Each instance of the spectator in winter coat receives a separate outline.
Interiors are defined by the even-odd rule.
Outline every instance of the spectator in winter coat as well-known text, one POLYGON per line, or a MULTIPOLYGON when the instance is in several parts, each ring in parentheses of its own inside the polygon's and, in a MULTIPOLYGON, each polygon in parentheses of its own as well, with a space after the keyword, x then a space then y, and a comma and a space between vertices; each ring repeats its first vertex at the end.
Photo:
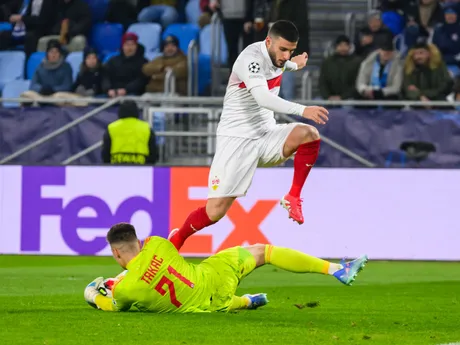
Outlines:
POLYGON ((86 48, 84 52, 84 60, 81 66, 76 80, 73 86, 73 91, 79 95, 85 97, 93 97, 102 94, 102 81, 103 71, 102 66, 98 58, 97 53, 94 49, 90 48, 86 48))
POLYGON ((138 16, 138 22, 151 22, 160 23, 164 29, 171 24, 176 23, 179 17, 178 12, 176 8, 177 4, 177 0, 140 0, 138 4, 140 8, 140 12, 138 16))
POLYGON ((393 100, 398 99, 402 83, 403 76, 402 65, 400 62, 400 57, 395 51, 391 40, 382 43, 379 50, 370 54, 361 64, 356 83, 356 88, 359 94, 359 98, 367 100, 393 100))
POLYGON ((429 37, 436 25, 443 22, 443 11, 441 6, 437 0, 407 0, 404 11, 406 26, 404 34, 404 44, 410 49, 417 41, 419 37, 429 37))
POLYGON ((6 36, 1 36, 2 44, 9 44, 13 38, 13 34, 24 34, 24 50, 27 57, 36 51, 38 40, 42 37, 50 33, 50 29, 55 22, 56 12, 56 4, 57 0, 28 0, 28 4, 26 10, 22 13, 14 14, 10 16, 9 20, 15 28, 12 32, 7 32, 6 36))
POLYGON ((389 29, 384 26, 381 17, 381 12, 376 10, 369 11, 367 26, 358 31, 355 38, 355 44, 356 54, 363 58, 364 58, 379 47, 383 42, 393 38, 393 34, 389 29))
POLYGON ((351 52, 350 39, 344 35, 340 35, 335 42, 335 50, 334 54, 328 57, 323 61, 320 72, 319 85, 320 93, 322 98, 328 100, 342 100, 354 98, 355 90, 355 83, 360 64, 360 59, 351 52))
POLYGON ((46 50, 46 57, 39 66, 35 72, 31 82, 30 90, 26 92, 21 96, 38 100, 43 98, 43 96, 51 96, 60 92, 70 92, 72 89, 72 69, 68 62, 65 61, 62 52, 62 48, 60 44, 57 40, 50 40, 46 50))
POLYGON ((87 2, 83 0, 59 0, 57 11, 57 17, 51 31, 51 35, 42 37, 38 42, 37 51, 45 51, 48 41, 54 39, 59 40, 61 44, 66 46, 66 50, 70 52, 77 51, 82 51, 86 45, 86 38, 89 34, 92 25, 91 12, 87 2))
POLYGON ((408 100, 418 100, 426 102, 433 100, 445 100, 447 95, 450 93, 453 83, 445 64, 442 60, 442 56, 436 46, 432 44, 421 43, 417 43, 409 52, 405 60, 403 90, 403 97, 408 100))
POLYGON ((445 10, 445 23, 441 24, 436 27, 433 37, 433 42, 438 48, 442 54, 445 62, 449 65, 455 65, 460 66, 460 24, 458 21, 458 15, 455 10, 451 7, 447 7, 445 10))
POLYGON ((146 77, 150 78, 146 88, 146 92, 151 93, 164 93, 164 83, 167 69, 171 68, 174 72, 176 80, 176 92, 182 95, 187 95, 187 58, 179 48, 179 40, 174 36, 168 36, 162 43, 162 49, 163 55, 146 64, 142 67, 142 71, 146 77))
POLYGON ((112 57, 106 64, 104 70, 104 75, 102 87, 104 92, 111 98, 119 96, 132 95, 140 95, 144 92, 147 79, 142 72, 142 67, 147 61, 144 56, 144 47, 138 43, 138 36, 133 33, 125 33, 122 38, 122 47, 120 55, 112 57))

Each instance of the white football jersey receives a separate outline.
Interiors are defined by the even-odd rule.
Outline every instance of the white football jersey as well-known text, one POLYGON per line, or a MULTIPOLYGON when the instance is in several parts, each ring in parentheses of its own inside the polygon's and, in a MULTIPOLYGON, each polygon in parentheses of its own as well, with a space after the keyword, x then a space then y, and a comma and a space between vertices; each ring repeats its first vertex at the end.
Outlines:
POLYGON ((281 82, 282 74, 284 69, 275 67, 270 58, 264 40, 250 45, 240 53, 233 67, 226 91, 221 118, 217 130, 217 135, 239 137, 255 139, 262 136, 276 125, 273 111, 260 107, 250 92, 252 88, 263 85, 267 85, 271 93, 278 96, 281 82))

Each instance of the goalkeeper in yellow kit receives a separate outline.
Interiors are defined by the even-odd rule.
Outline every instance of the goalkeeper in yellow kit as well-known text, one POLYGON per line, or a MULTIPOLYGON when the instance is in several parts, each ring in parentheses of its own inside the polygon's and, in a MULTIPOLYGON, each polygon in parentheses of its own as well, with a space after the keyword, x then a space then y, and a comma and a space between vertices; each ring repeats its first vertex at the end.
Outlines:
POLYGON ((338 264, 325 261, 291 249, 262 244, 258 244, 245 247, 235 247, 224 250, 206 259, 197 265, 189 263, 181 256, 170 241, 160 237, 150 237, 146 239, 142 248, 132 225, 127 223, 120 223, 113 226, 107 234, 107 240, 111 247, 114 258, 126 271, 117 278, 111 289, 111 296, 106 294, 102 277, 97 278, 86 287, 84 295, 88 304, 105 311, 126 311, 132 308, 140 311, 162 313, 211 312, 218 311, 225 312, 238 309, 255 309, 268 303, 266 294, 245 295, 240 297, 234 295, 239 283, 256 268, 269 263, 284 270, 299 273, 320 273, 334 276, 345 285, 351 285, 359 271, 364 267, 367 261, 367 256, 362 256, 355 260, 338 264))

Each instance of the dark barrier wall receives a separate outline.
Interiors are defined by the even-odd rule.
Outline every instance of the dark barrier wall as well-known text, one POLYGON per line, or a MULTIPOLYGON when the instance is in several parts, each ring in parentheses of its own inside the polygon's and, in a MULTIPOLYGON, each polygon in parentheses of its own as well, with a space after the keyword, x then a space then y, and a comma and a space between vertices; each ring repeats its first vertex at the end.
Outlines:
MULTIPOLYGON (((448 112, 421 110, 404 111, 392 110, 356 110, 330 109, 330 123, 319 127, 320 132, 349 149, 380 166, 384 166, 392 151, 392 167, 402 166, 398 148, 402 141, 418 140, 431 142, 435 144, 437 152, 431 155, 428 160, 422 163, 421 167, 460 168, 460 116, 458 112, 448 112)), ((43 107, 45 108, 0 109, 0 159, 85 114, 93 108, 71 108, 43 107)), ((116 119, 117 108, 111 108, 50 141, 15 159, 12 163, 35 163, 46 164, 59 163, 73 154, 77 153, 100 140, 107 125, 116 119)), ((360 164, 327 145, 323 143, 317 165, 328 167, 354 167, 360 164)), ((98 150, 81 159, 78 163, 85 164, 100 163, 100 151, 98 150)))

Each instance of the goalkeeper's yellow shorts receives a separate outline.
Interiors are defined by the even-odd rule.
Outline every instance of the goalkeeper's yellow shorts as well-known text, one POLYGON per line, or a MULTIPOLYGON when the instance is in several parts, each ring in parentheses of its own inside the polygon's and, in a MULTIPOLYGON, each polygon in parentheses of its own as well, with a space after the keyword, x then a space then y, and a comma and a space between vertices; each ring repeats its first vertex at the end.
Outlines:
POLYGON ((212 294, 211 309, 214 311, 227 311, 235 294, 236 290, 242 279, 252 272, 256 266, 256 261, 253 255, 246 249, 242 247, 233 247, 220 252, 210 257, 199 264, 198 267, 204 271, 205 277, 209 284, 212 294))

